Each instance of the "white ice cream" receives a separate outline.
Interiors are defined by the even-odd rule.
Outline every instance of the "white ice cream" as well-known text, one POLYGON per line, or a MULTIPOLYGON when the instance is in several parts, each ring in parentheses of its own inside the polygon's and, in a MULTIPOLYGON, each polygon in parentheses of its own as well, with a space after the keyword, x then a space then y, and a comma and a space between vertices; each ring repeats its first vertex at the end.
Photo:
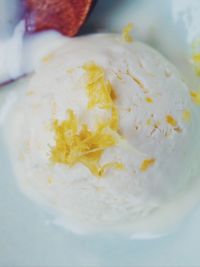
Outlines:
POLYGON ((44 63, 37 69, 28 86, 17 105, 14 116, 11 121, 10 138, 14 163, 20 186, 27 195, 46 206, 53 209, 64 225, 74 231, 87 232, 106 230, 113 231, 127 231, 131 233, 161 233, 163 225, 172 224, 172 214, 179 213, 178 206, 182 197, 196 181, 199 162, 199 138, 200 130, 197 124, 199 113, 190 97, 189 89, 174 66, 156 51, 142 43, 135 41, 131 43, 126 43, 117 35, 106 34, 88 36, 69 40, 58 50, 44 59, 44 63), (72 109, 80 122, 88 124, 90 129, 94 129, 95 125, 100 119, 104 120, 110 116, 109 112, 100 108, 88 109, 88 97, 86 89, 86 73, 82 66, 92 62, 102 67, 115 92, 116 97, 115 101, 119 114, 119 132, 124 140, 105 150, 99 163, 120 162, 125 166, 122 170, 112 168, 108 169, 102 177, 95 177, 85 165, 79 163, 71 167, 66 164, 52 164, 50 160, 51 150, 55 143, 55 134, 51 126, 54 120, 58 119, 60 123, 68 118, 67 109, 72 109), (154 160, 148 166, 144 167, 148 160, 154 160), (175 206, 174 210, 168 208, 175 206))

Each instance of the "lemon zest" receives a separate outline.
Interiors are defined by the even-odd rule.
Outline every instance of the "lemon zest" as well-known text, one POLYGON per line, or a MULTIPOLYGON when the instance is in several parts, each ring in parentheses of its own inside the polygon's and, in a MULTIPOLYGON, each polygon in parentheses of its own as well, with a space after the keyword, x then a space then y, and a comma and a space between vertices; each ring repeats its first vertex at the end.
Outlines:
POLYGON ((47 63, 53 59, 54 55, 53 53, 50 53, 48 54, 42 58, 42 61, 45 63, 47 63))
POLYGON ((200 105, 200 91, 190 91, 190 95, 192 100, 194 104, 200 105))
POLYGON ((78 163, 81 163, 88 167, 93 174, 97 176, 102 176, 108 168, 113 167, 118 169, 122 166, 121 163, 113 162, 100 166, 99 161, 101 158, 102 154, 106 148, 110 148, 116 144, 116 139, 111 129, 109 129, 109 125, 105 122, 98 124, 96 129, 93 131, 89 130, 86 124, 81 125, 80 132, 78 129, 79 123, 77 118, 72 109, 68 109, 68 119, 65 120, 59 123, 56 119, 53 124, 53 128, 55 135, 55 145, 51 151, 51 160, 55 163, 59 163, 68 164, 69 166, 73 166, 78 163))
POLYGON ((152 123, 152 119, 150 117, 149 119, 147 119, 146 123, 148 124, 146 125, 151 125, 152 123))
POLYGON ((111 83, 106 79, 104 69, 100 66, 94 63, 88 63, 83 66, 83 68, 86 72, 87 76, 86 89, 89 101, 88 102, 88 109, 91 109, 97 107, 103 109, 105 109, 111 112, 111 117, 109 121, 110 128, 117 131, 119 128, 119 116, 117 107, 114 102, 115 101, 117 97, 113 88, 112 87, 111 83))
POLYGON ((184 121, 187 122, 189 122, 191 118, 191 111, 187 109, 186 109, 184 110, 183 111, 182 116, 184 121))
POLYGON ((131 23, 129 23, 123 28, 122 33, 122 37, 123 41, 128 42, 126 43, 131 43, 133 42, 133 38, 131 34, 130 34, 133 29, 133 24, 131 23))
POLYGON ((168 115, 166 117, 166 122, 172 126, 175 127, 177 126, 177 121, 172 117, 174 116, 168 115))
POLYGON ((95 130, 90 130, 86 124, 80 124, 73 110, 69 109, 68 111, 68 119, 61 122, 54 120, 53 124, 53 128, 55 135, 55 144, 51 151, 51 160, 55 163, 61 163, 73 166, 79 163, 83 164, 90 170, 92 174, 98 177, 103 176, 108 169, 113 168, 120 170, 123 169, 123 164, 118 162, 110 162, 103 165, 100 164, 100 160, 102 155, 105 150, 114 146, 123 138, 118 134, 119 126, 119 115, 117 107, 114 101, 117 98, 110 82, 106 78, 104 69, 100 66, 94 63, 84 64, 83 69, 86 73, 86 90, 88 97, 88 110, 96 107, 110 111, 110 118, 97 123, 95 130))
POLYGON ((132 74, 130 73, 129 69, 127 69, 126 74, 127 75, 138 85, 145 94, 148 93, 148 89, 146 88, 145 87, 141 80, 140 80, 132 74))
POLYGON ((151 103, 149 104, 153 103, 153 99, 150 97, 146 97, 145 99, 147 103, 151 103))
POLYGON ((53 184, 53 178, 54 177, 50 176, 48 178, 48 183, 49 185, 53 184))
POLYGON ((198 38, 195 40, 194 41, 192 45, 192 61, 196 75, 200 76, 200 38, 198 38))
POLYGON ((32 96, 36 93, 33 91, 27 91, 26 95, 28 96, 32 96))
POLYGON ((98 65, 94 63, 84 64, 83 69, 86 71, 87 75, 87 83, 86 87, 88 96, 89 97, 88 108, 91 109, 95 107, 96 106, 103 109, 110 109, 113 105, 113 101, 115 97, 116 97, 111 84, 108 80, 106 80, 104 69, 98 65))
POLYGON ((192 57, 193 61, 196 63, 200 63, 200 53, 198 54, 194 54, 192 57))
POLYGON ((140 166, 140 170, 143 172, 147 171, 150 167, 154 165, 156 161, 154 158, 149 158, 151 159, 145 159, 140 166))

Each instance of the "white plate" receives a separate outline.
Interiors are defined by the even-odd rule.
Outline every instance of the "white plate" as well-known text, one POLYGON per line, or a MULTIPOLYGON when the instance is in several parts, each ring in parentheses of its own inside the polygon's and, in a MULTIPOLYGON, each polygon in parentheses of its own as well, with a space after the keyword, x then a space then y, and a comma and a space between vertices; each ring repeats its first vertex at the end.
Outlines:
MULTIPOLYGON (((79 236, 66 231, 49 223, 50 219, 46 213, 22 194, 18 188, 10 164, 7 152, 3 143, 3 130, 0 125, 0 266, 27 266, 75 266, 90 266, 94 267, 101 266, 155 266, 200 266, 200 255, 199 251, 200 243, 200 205, 195 208, 175 231, 169 235, 158 239, 150 240, 130 240, 117 236, 79 236)), ((200 2, 196 0, 173 0, 173 6, 181 3, 174 11, 176 15, 186 9, 188 3, 195 6, 189 17, 191 25, 187 24, 187 16, 183 15, 175 22, 172 15, 172 4, 170 0, 159 1, 155 0, 99 0, 95 10, 89 20, 87 26, 87 31, 102 29, 108 31, 119 31, 128 22, 132 21, 135 25, 135 31, 134 35, 138 38, 147 42, 158 49, 174 62, 184 74, 186 79, 190 79, 192 75, 188 61, 188 48, 187 41, 191 41, 198 33, 195 25, 197 19, 200 15, 200 2)), ((0 91, 0 106, 4 102, 4 98, 8 95, 10 90, 14 90, 13 85, 0 91)))

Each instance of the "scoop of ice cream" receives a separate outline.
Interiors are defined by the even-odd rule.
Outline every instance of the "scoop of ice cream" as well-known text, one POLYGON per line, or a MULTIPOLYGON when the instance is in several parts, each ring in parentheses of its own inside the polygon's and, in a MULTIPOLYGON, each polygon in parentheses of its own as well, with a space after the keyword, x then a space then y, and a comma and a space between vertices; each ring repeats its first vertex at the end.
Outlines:
POLYGON ((186 190, 192 181, 197 168, 198 142, 199 130, 196 126, 197 118, 197 112, 191 99, 189 90, 175 67, 156 51, 144 44, 136 41, 128 42, 117 35, 105 34, 82 37, 68 41, 60 49, 44 59, 41 65, 31 79, 28 89, 22 97, 14 116, 12 134, 12 143, 18 158, 15 165, 20 184, 24 192, 36 199, 40 199, 43 204, 54 209, 63 220, 65 225, 73 229, 84 231, 108 229, 124 229, 129 225, 132 230, 137 222, 145 221, 148 216, 164 209, 165 205, 186 190))

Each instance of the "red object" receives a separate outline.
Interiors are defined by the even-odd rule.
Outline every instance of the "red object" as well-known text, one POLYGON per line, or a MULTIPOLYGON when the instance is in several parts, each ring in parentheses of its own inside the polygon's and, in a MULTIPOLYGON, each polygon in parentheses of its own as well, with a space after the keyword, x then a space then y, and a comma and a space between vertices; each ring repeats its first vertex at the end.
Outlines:
POLYGON ((85 21, 91 9, 96 1, 92 0, 24 0, 25 6, 25 14, 26 28, 27 32, 31 33, 46 30, 53 29, 58 31, 63 34, 68 36, 72 36, 76 35, 81 27, 85 21))

